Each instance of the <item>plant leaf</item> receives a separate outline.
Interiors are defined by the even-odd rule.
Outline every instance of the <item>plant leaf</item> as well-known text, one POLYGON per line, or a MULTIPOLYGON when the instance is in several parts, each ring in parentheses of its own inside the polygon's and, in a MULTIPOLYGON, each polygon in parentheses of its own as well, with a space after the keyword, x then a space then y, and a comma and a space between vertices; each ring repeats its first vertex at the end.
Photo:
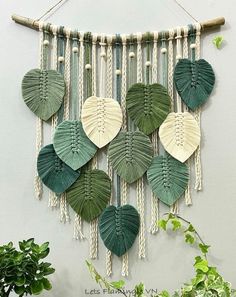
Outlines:
POLYGON ((152 160, 153 150, 149 137, 141 132, 137 131, 135 132, 120 132, 116 138, 110 143, 108 150, 108 157, 110 162, 117 174, 130 184, 142 177, 150 165, 152 160))
POLYGON ((68 202, 75 212, 81 216, 81 218, 89 222, 98 217, 107 205, 111 195, 111 181, 108 175, 103 171, 97 169, 93 170, 87 170, 81 173, 80 177, 78 179, 67 191, 67 200, 68 202))
POLYGON ((110 142, 118 133, 121 127, 122 123, 122 113, 120 105, 117 101, 111 98, 103 98, 92 96, 87 99, 83 105, 81 115, 81 121, 85 132, 88 137, 96 146, 100 148, 104 146, 110 142))
POLYGON ((180 59, 176 65, 174 72, 174 80, 176 88, 181 98, 190 109, 194 110, 199 107, 206 102, 212 91, 215 83, 215 76, 212 67, 206 60, 202 59, 193 62, 187 59, 180 59))
POLYGON ((214 36, 213 43, 216 47, 218 49, 220 49, 224 40, 222 36, 216 36, 215 38, 214 36))
POLYGON ((200 128, 195 118, 188 112, 184 112, 182 113, 170 113, 164 122, 161 126, 159 130, 159 134, 161 142, 168 153, 173 157, 183 163, 191 156, 200 144, 200 128))
POLYGON ((204 245, 206 244, 199 243, 199 247, 200 249, 203 254, 207 254, 208 253, 208 249, 211 247, 208 245, 204 245))
POLYGON ((189 176, 189 171, 187 165, 180 162, 173 158, 169 155, 165 156, 160 156, 154 157, 152 163, 147 172, 147 178, 152 190, 162 202, 170 206, 182 196, 186 189, 188 184, 189 176))
POLYGON ((182 226, 180 221, 177 219, 172 219, 171 222, 173 231, 175 231, 181 228, 181 226, 182 226))
POLYGON ((163 219, 162 219, 158 221, 158 226, 164 230, 166 231, 166 229, 168 221, 167 221, 163 219))
POLYGON ((43 286, 45 290, 51 290, 52 288, 52 286, 49 280, 45 278, 42 279, 43 286))
POLYGON ((67 189, 76 181, 79 176, 80 172, 74 170, 63 162, 57 155, 52 144, 51 144, 42 148, 39 153, 37 161, 37 168, 39 176, 44 184, 55 193, 59 194, 63 193, 67 189))
POLYGON ((25 75, 22 82, 22 95, 25 102, 29 109, 33 112, 40 118, 46 121, 54 114, 58 111, 62 103, 65 92, 65 84, 63 76, 58 72, 54 70, 47 70, 33 69, 28 72, 25 75))
POLYGON ((74 170, 78 169, 84 165, 96 154, 97 148, 90 140, 86 135, 83 129, 80 121, 73 120, 69 120, 63 122, 57 126, 54 136, 54 140, 53 143, 55 151, 59 158, 74 170))
POLYGON ((32 282, 30 286, 32 294, 34 295, 38 295, 43 291, 44 287, 42 282, 38 280, 36 280, 32 282))
POLYGON ((128 114, 130 117, 138 127, 140 131, 147 135, 151 134, 155 130, 160 126, 167 116, 170 110, 170 98, 167 91, 165 87, 159 84, 146 85, 142 83, 138 83, 133 85, 132 85, 127 94, 126 99, 126 103, 128 114))
POLYGON ((190 233, 186 233, 185 236, 185 242, 191 244, 193 244, 195 241, 194 235, 193 237, 190 233))
POLYGON ((111 282, 111 285, 116 289, 122 289, 123 288, 125 284, 124 280, 118 280, 120 281, 111 282))
POLYGON ((99 227, 100 235, 105 245, 108 249, 119 257, 123 255, 130 249, 134 242, 137 236, 139 231, 140 221, 139 215, 137 211, 133 206, 129 205, 125 205, 120 207, 116 207, 112 205, 106 208, 102 214, 99 220, 99 227))

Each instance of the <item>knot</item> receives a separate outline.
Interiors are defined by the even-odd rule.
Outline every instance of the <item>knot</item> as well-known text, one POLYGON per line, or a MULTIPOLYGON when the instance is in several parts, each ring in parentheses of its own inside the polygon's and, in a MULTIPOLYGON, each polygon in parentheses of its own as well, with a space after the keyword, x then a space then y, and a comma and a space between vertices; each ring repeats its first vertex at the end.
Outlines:
POLYGON ((124 47, 126 45, 127 37, 127 35, 126 34, 122 34, 121 36, 122 44, 124 47))
POLYGON ((98 34, 97 33, 93 33, 92 38, 92 44, 95 45, 96 45, 97 41, 98 34))
POLYGON ((39 21, 39 31, 42 32, 43 30, 44 25, 44 21, 39 21))
POLYGON ((84 38, 84 32, 80 31, 82 32, 79 32, 79 41, 82 45, 83 44, 84 38))
POLYGON ((177 40, 182 38, 182 37, 181 33, 182 29, 181 27, 177 27, 176 29, 177 35, 175 38, 177 40))
POLYGON ((107 43, 110 47, 111 43, 112 45, 113 35, 107 35, 107 43))
POLYGON ((139 45, 142 41, 142 34, 143 33, 139 32, 137 34, 137 42, 139 45))
POLYGON ((52 25, 52 32, 54 36, 56 36, 58 31, 58 26, 56 25, 52 25))
POLYGON ((158 31, 153 31, 153 42, 156 43, 158 39, 159 34, 158 31))
POLYGON ((196 33, 196 34, 198 37, 201 33, 201 24, 197 22, 193 25, 195 25, 196 33))
POLYGON ((174 37, 175 32, 174 29, 169 29, 169 36, 168 40, 172 40, 174 37))
POLYGON ((65 28, 65 34, 67 39, 69 39, 71 34, 71 29, 69 28, 65 28))

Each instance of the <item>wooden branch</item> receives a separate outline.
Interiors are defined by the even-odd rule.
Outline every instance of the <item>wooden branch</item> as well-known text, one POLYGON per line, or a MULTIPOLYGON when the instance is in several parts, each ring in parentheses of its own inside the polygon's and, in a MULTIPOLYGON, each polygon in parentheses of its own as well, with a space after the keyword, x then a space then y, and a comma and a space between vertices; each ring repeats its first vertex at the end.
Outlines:
MULTIPOLYGON (((12 16, 12 20, 19 24, 30 28, 35 30, 39 30, 39 22, 38 20, 34 20, 30 18, 25 17, 14 14, 12 16)), ((225 18, 223 17, 219 17, 217 18, 201 22, 200 24, 201 26, 201 31, 206 31, 215 29, 225 24, 225 18)), ((49 31, 52 32, 52 26, 54 25, 50 25, 49 31)), ((100 41, 100 36, 98 36, 98 41, 100 41)), ((66 31, 66 27, 64 30, 64 35, 66 31)), ((166 36, 168 39, 168 30, 166 36)), ((134 34, 133 38, 136 39, 136 37, 134 34)), ((161 39, 160 33, 159 35, 159 39, 161 39)), ((127 42, 129 39, 129 35, 127 38, 127 42)), ((176 30, 175 32, 175 37, 176 35, 176 30)), ((115 40, 115 35, 113 37, 115 40)), ((142 36, 145 36, 145 32, 144 35, 142 36)))

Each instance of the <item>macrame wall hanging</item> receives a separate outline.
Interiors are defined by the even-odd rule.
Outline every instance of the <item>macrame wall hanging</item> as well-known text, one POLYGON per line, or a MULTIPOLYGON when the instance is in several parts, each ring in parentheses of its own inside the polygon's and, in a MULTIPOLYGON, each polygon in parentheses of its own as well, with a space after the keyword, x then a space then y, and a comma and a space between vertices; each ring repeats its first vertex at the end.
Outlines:
POLYGON ((201 108, 211 94, 216 79, 211 65, 200 57, 200 34, 203 29, 218 26, 224 23, 224 19, 220 18, 203 24, 198 23, 165 31, 157 32, 138 33, 129 35, 111 35, 86 33, 17 16, 12 16, 16 22, 40 30, 40 58, 39 68, 28 71, 22 80, 22 97, 28 107, 36 116, 36 161, 35 191, 38 198, 42 198, 43 184, 49 189, 49 207, 59 209, 61 221, 66 222, 70 220, 70 215, 75 212, 74 227, 74 238, 80 240, 89 238, 90 257, 95 260, 98 256, 98 244, 99 234, 106 249, 106 267, 107 275, 112 275, 112 259, 117 256, 121 258, 121 271, 123 276, 129 275, 128 256, 134 244, 138 244, 138 258, 143 259, 146 255, 146 244, 147 234, 156 234, 158 230, 159 202, 170 208, 171 212, 176 213, 180 211, 179 201, 184 200, 187 206, 192 205, 191 186, 195 178, 194 188, 198 192, 202 187, 201 164, 201 108), (45 143, 43 136, 44 123, 51 124, 52 136, 50 143, 45 143), (83 223, 90 225, 90 235, 85 234, 83 223))

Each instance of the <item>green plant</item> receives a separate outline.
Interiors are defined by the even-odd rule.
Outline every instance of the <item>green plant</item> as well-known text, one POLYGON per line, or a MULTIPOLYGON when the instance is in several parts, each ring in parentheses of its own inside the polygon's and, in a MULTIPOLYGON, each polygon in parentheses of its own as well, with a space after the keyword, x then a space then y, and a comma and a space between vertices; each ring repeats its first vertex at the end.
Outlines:
POLYGON ((224 40, 222 36, 218 36, 214 37, 213 41, 212 41, 214 45, 215 45, 217 49, 220 49, 224 40))
MULTIPOLYGON (((236 297, 236 290, 232 289, 230 283, 224 280, 217 270, 217 268, 209 265, 207 257, 210 246, 205 243, 204 242, 199 234, 191 223, 178 215, 176 215, 169 213, 171 214, 165 214, 163 219, 159 220, 158 224, 161 229, 165 231, 170 230, 181 233, 184 237, 186 244, 196 247, 200 253, 195 259, 194 263, 195 275, 189 282, 185 283, 181 289, 177 290, 172 294, 165 290, 152 297, 225 297, 236 297)), ((123 280, 116 282, 110 282, 99 274, 91 263, 87 262, 91 275, 100 286, 110 290, 115 289, 127 297, 132 295, 127 295, 126 291, 124 287, 125 283, 123 280)), ((146 297, 144 284, 141 283, 135 286, 134 293, 134 297, 146 297)))
POLYGON ((30 239, 19 242, 19 251, 14 247, 12 242, 9 243, 0 247, 0 296, 5 297, 9 296, 11 292, 14 292, 21 297, 25 295, 39 295, 44 289, 49 290, 52 288, 51 284, 46 277, 51 274, 54 273, 55 269, 51 267, 51 263, 44 262, 41 260, 48 256, 50 250, 48 241, 40 245, 34 243, 34 239, 32 238, 30 239))

